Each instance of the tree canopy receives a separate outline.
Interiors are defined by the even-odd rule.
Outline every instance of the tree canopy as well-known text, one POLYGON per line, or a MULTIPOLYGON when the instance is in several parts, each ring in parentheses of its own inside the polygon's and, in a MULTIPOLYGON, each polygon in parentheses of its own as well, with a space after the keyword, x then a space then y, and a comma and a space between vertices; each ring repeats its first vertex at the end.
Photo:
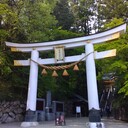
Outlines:
POLYGON ((67 0, 62 0, 58 1, 54 9, 54 13, 53 13, 58 21, 57 26, 65 30, 70 30, 71 27, 74 21, 74 17, 72 11, 71 12, 70 7, 67 0))

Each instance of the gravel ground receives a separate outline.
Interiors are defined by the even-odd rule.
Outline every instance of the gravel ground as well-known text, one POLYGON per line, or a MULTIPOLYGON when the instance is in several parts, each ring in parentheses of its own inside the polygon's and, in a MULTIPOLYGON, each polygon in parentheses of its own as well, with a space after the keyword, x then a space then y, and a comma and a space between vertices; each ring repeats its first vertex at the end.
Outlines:
MULTIPOLYGON (((66 128, 89 128, 87 127, 88 119, 89 118, 84 117, 81 117, 77 118, 66 118, 66 125, 64 126, 55 126, 55 122, 53 121, 46 121, 40 122, 38 126, 35 126, 35 128, 63 128, 61 127, 66 128)), ((105 127, 106 128, 128 128, 128 122, 118 121, 120 120, 115 120, 112 118, 108 119, 106 118, 102 118, 102 122, 104 123, 105 127)), ((15 123, 10 123, 0 124, 0 128, 21 128, 21 122, 13 122, 15 123)), ((28 127, 30 128, 34 128, 34 126, 32 127, 28 127)))

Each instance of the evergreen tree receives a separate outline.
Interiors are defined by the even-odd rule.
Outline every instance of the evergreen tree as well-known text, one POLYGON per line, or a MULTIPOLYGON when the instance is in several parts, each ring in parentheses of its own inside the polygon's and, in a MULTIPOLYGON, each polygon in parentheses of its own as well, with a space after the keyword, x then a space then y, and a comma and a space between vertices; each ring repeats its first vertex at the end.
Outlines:
POLYGON ((79 32, 83 32, 86 34, 84 35, 89 35, 91 32, 93 28, 92 23, 93 21, 94 23, 94 16, 96 12, 96 7, 94 1, 95 0, 81 0, 73 1, 75 0, 70 0, 70 6, 73 12, 75 19, 74 25, 73 26, 73 30, 79 32))
POLYGON ((57 3, 55 8, 54 9, 54 16, 55 14, 57 21, 58 19, 58 23, 57 26, 60 27, 62 27, 60 28, 66 30, 70 30, 70 29, 74 21, 74 18, 72 13, 69 7, 68 1, 66 0, 59 0, 57 3))
POLYGON ((128 18, 128 1, 124 0, 100 0, 97 2, 98 14, 98 24, 99 28, 103 27, 103 25, 110 22, 115 18, 120 19, 120 18, 123 19, 124 22, 126 22, 128 18))
POLYGON ((54 4, 46 0, 32 0, 34 1, 22 0, 13 1, 11 0, 1 0, 0 3, 0 83, 1 99, 10 99, 25 98, 25 97, 24 93, 27 92, 28 79, 29 73, 29 67, 22 68, 18 68, 13 66, 13 60, 17 59, 26 59, 27 55, 21 54, 23 53, 15 54, 16 53, 11 54, 7 47, 5 45, 5 41, 18 42, 22 43, 37 42, 46 41, 52 39, 53 39, 52 32, 53 29, 56 23, 55 17, 52 14, 54 4), (20 79, 23 78, 22 80, 20 79))

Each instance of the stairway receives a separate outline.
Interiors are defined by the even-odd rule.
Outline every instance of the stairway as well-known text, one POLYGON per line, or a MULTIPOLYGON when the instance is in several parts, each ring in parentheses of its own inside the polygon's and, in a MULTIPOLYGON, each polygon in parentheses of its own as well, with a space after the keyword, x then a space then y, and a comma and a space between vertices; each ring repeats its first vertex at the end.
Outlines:
POLYGON ((102 94, 100 100, 100 107, 103 115, 106 115, 106 110, 108 106, 111 112, 113 99, 114 98, 114 94, 115 90, 111 87, 111 88, 104 89, 102 92, 102 94))

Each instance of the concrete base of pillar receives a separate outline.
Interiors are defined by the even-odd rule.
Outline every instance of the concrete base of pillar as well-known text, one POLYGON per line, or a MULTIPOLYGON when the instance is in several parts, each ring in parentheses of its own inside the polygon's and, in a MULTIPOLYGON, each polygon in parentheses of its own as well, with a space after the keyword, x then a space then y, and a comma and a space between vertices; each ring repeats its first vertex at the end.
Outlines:
POLYGON ((35 111, 33 111, 29 109, 29 110, 26 111, 25 120, 24 122, 37 122, 37 112, 35 111))
POLYGON ((105 128, 104 123, 102 122, 90 122, 86 124, 87 126, 87 128, 105 128))
POLYGON ((89 122, 101 122, 101 115, 100 110, 98 110, 94 108, 93 107, 90 111, 89 109, 89 122))
POLYGON ((22 122, 21 125, 21 127, 30 127, 39 125, 39 123, 37 122, 22 122))

